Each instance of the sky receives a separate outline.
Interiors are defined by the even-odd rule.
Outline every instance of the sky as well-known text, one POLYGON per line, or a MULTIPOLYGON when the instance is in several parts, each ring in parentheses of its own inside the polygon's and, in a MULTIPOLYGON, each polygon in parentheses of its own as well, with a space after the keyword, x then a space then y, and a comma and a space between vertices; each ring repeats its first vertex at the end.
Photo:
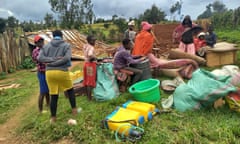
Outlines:
MULTIPOLYGON (((169 11, 171 7, 177 0, 131 0, 127 1, 123 0, 91 0, 94 6, 93 10, 97 18, 102 18, 109 19, 115 14, 119 16, 119 17, 123 17, 127 19, 130 17, 138 17, 140 13, 141 15, 146 9, 150 9, 153 4, 154 4, 167 14, 167 18, 170 18, 170 13, 169 11)), ((0 0, 0 17, 6 18, 9 16, 13 16, 22 21, 27 21, 31 20, 36 21, 42 21, 47 13, 54 13, 51 11, 51 7, 47 0, 0 0)), ((182 0, 183 4, 182 5, 182 12, 181 10, 182 15, 190 15, 194 21, 197 17, 197 16, 201 14, 206 10, 206 6, 210 3, 214 2, 214 0, 201 0, 197 1, 193 0, 182 0)), ((240 7, 240 0, 219 0, 225 4, 228 9, 235 9, 240 7)), ((177 15, 175 19, 180 19, 177 15)))

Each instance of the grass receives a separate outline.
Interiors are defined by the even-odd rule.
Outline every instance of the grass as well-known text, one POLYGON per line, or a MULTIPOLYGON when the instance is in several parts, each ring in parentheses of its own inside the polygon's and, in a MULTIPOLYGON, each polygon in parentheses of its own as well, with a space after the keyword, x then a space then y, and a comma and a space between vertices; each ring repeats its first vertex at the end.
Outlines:
MULTIPOLYGON (((58 115, 57 123, 52 125, 49 122, 49 112, 40 115, 36 106, 29 108, 29 112, 24 116, 20 126, 17 131, 18 136, 26 138, 30 142, 35 143, 46 144, 68 139, 68 143, 87 143, 96 144, 101 143, 108 144, 117 143, 115 139, 114 134, 110 129, 101 129, 101 121, 115 109, 116 107, 121 105, 133 97, 128 92, 121 94, 118 98, 105 102, 99 102, 93 101, 89 102, 85 96, 77 96, 77 105, 83 109, 77 116, 73 117, 71 113, 70 105, 67 99, 61 94, 58 104, 57 117, 58 115), (75 126, 68 125, 67 122, 70 118, 76 119, 78 124, 75 126)), ((227 105, 217 109, 211 107, 197 111, 189 111, 182 113, 174 110, 169 113, 164 113, 154 116, 153 120, 139 126, 144 129, 145 133, 144 135, 138 143, 143 144, 155 144, 168 143, 172 144, 183 143, 217 143, 221 144, 230 143, 240 143, 240 132, 239 113, 230 110, 227 105)), ((24 101, 32 96, 36 97, 37 101, 38 84, 36 74, 25 70, 6 75, 4 83, 9 83, 13 82, 22 84, 20 88, 0 91, 0 124, 4 123, 11 115, 13 110, 18 108, 24 101)), ((161 97, 165 98, 171 94, 161 91, 161 97)), ((161 103, 154 103, 161 111, 161 103)), ((160 80, 169 79, 166 77, 161 77, 160 80)), ((74 71, 80 68, 79 66, 73 69, 74 71)), ((211 70, 211 68, 204 67, 204 69, 211 70)), ((0 84, 4 82, 1 79, 0 84)))
MULTIPOLYGON (((67 99, 62 94, 59 99, 58 112, 58 119, 56 124, 50 126, 49 119, 50 112, 43 114, 39 114, 36 106, 29 108, 29 113, 25 115, 17 132, 18 135, 29 139, 30 142, 45 144, 65 139, 71 140, 71 142, 80 143, 89 143, 93 144, 104 143, 117 143, 115 140, 114 133, 110 129, 101 129, 101 121, 114 110, 116 106, 120 106, 128 100, 132 98, 130 94, 126 92, 117 98, 106 102, 99 102, 93 101, 89 102, 85 96, 77 96, 77 105, 83 109, 77 116, 73 117, 71 113, 70 105, 67 99), (67 122, 70 118, 76 119, 78 124, 75 126, 68 125, 67 122)), ((182 113, 175 111, 154 116, 153 120, 139 126, 144 129, 145 133, 141 140, 137 143, 147 143, 151 144, 166 143, 240 143, 239 114, 230 110, 227 106, 225 106, 219 109, 210 108, 197 111, 190 111, 182 113)), ((35 73, 32 73, 28 71, 21 71, 7 76, 7 79, 14 79, 14 81, 22 84, 21 88, 8 90, 4 91, 6 97, 1 97, 1 105, 5 104, 1 109, 1 114, 0 118, 5 120, 9 117, 7 113, 17 107, 28 97, 33 95, 33 90, 37 95, 38 85, 35 73), (8 96, 17 97, 17 99, 10 99, 8 96)), ((161 91, 161 97, 166 98, 169 94, 161 91)), ((159 101, 158 103, 154 103, 157 107, 161 109, 161 105, 159 101)), ((161 77, 161 79, 168 79, 165 77, 161 77)))
POLYGON ((20 87, 16 89, 9 89, 1 90, 0 93, 0 124, 4 123, 10 116, 10 112, 22 104, 24 101, 26 99, 38 90, 38 83, 37 78, 35 73, 32 73, 26 70, 22 70, 15 73, 7 74, 5 78, 6 79, 1 80, 0 83, 1 84, 14 84, 12 83, 20 84, 20 87))

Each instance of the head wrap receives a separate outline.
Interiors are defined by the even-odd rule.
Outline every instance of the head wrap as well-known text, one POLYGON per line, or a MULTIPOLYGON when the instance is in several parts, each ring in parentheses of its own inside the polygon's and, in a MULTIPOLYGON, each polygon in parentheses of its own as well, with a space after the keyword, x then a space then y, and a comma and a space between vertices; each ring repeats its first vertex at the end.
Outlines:
POLYGON ((152 25, 145 21, 144 20, 141 24, 142 28, 142 30, 150 30, 152 27, 152 25))

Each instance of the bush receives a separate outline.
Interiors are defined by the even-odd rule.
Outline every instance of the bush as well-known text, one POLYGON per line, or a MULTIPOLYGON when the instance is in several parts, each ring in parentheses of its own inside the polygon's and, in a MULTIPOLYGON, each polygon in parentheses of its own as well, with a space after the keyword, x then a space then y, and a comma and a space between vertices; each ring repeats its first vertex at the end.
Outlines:
POLYGON ((24 69, 31 69, 35 67, 35 64, 32 60, 31 56, 29 56, 25 58, 20 67, 24 69))

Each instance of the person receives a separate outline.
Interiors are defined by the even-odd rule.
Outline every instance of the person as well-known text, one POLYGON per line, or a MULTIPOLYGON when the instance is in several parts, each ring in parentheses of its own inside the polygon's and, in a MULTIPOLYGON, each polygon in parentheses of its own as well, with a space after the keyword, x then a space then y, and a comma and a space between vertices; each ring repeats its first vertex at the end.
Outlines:
POLYGON ((206 44, 211 47, 213 48, 216 43, 217 39, 217 37, 215 33, 214 34, 214 30, 213 26, 209 26, 208 29, 208 30, 205 36, 206 44))
POLYGON ((142 29, 138 35, 136 36, 135 40, 135 44, 133 48, 132 54, 135 55, 141 55, 145 56, 149 53, 151 53, 153 46, 154 41, 154 37, 151 32, 152 26, 152 25, 145 21, 144 21, 141 23, 142 29))
MULTIPOLYGON (((134 45, 136 34, 135 30, 134 32, 135 21, 133 20, 131 20, 128 24, 128 28, 124 33, 124 39, 130 39, 132 46, 133 48, 134 45)), ((132 49, 131 47, 130 51, 132 49)))
POLYGON ((181 68, 180 72, 179 70, 179 75, 182 77, 190 79, 192 75, 192 72, 196 70, 198 68, 198 64, 194 61, 190 59, 185 59, 171 60, 159 59, 155 56, 153 55, 152 50, 154 42, 154 38, 151 32, 152 25, 146 22, 142 22, 142 31, 136 36, 134 49, 133 50, 133 54, 135 55, 139 55, 146 56, 149 60, 151 68, 168 69, 172 69, 181 68))
POLYGON ((132 46, 131 45, 131 40, 126 38, 122 40, 122 46, 119 48, 114 57, 113 64, 114 69, 115 73, 115 74, 119 74, 121 69, 126 70, 134 73, 131 79, 132 80, 131 84, 132 84, 140 80, 140 78, 142 71, 136 68, 131 67, 130 64, 137 64, 146 59, 144 58, 146 57, 132 56, 129 51, 130 50, 132 46))
POLYGON ((205 33, 204 32, 200 32, 197 36, 197 37, 194 38, 194 43, 196 54, 197 55, 201 57, 204 57, 205 56, 206 48, 205 33))
POLYGON ((188 15, 186 15, 183 20, 182 23, 177 26, 174 30, 172 36, 173 43, 175 43, 179 44, 182 38, 182 34, 186 31, 186 28, 191 27, 197 26, 196 25, 196 24, 192 22, 191 17, 188 15))
POLYGON ((68 68, 69 68, 71 59, 71 48, 70 44, 64 41, 63 38, 63 34, 60 30, 56 30, 52 32, 53 39, 40 50, 40 55, 39 53, 38 60, 41 62, 46 63, 46 78, 50 93, 51 98, 50 101, 50 105, 51 117, 50 122, 53 123, 56 121, 57 107, 58 102, 59 92, 64 91, 69 100, 72 110, 72 114, 75 115, 77 114, 76 102, 75 95, 73 87, 73 85, 68 68))
POLYGON ((44 43, 44 39, 38 35, 37 34, 34 38, 34 42, 36 46, 32 53, 32 59, 34 63, 35 61, 37 68, 37 75, 39 83, 40 91, 40 93, 38 99, 38 108, 40 113, 42 113, 43 109, 43 108, 44 96, 45 98, 47 107, 48 106, 49 106, 50 99, 48 86, 46 80, 46 76, 45 74, 46 68, 45 64, 38 61, 37 58, 39 54, 40 50, 43 47, 44 43))
POLYGON ((95 53, 94 52, 94 48, 96 40, 96 38, 94 36, 90 35, 88 36, 87 37, 87 45, 86 43, 83 47, 84 58, 85 60, 83 69, 84 77, 83 83, 86 89, 86 94, 88 98, 88 100, 92 100, 92 91, 95 86, 96 88, 96 66, 97 66, 95 53))

